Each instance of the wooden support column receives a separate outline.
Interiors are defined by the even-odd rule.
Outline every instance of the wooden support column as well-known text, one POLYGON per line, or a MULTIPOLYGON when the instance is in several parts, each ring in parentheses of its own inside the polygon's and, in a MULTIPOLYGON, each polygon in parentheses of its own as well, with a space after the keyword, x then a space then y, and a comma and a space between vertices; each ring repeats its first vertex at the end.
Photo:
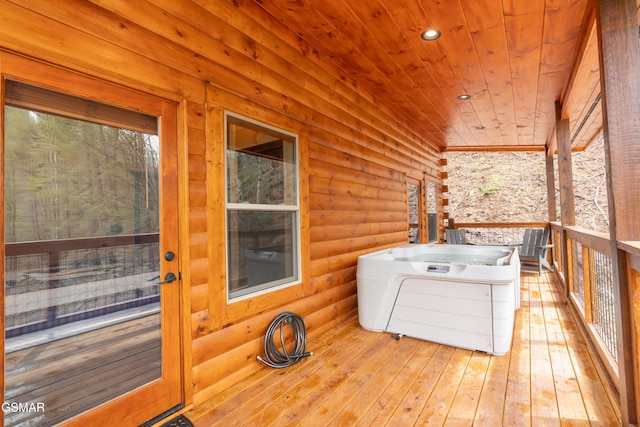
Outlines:
POLYGON ((637 9, 636 0, 597 0, 596 5, 596 17, 600 58, 600 73, 602 92, 602 106, 608 193, 611 249, 616 287, 616 327, 617 331, 619 375, 620 379, 619 389, 623 425, 634 425, 638 423, 637 393, 638 387, 638 377, 633 364, 637 359, 634 349, 633 304, 627 272, 626 255, 618 249, 618 242, 626 240, 640 240, 640 216, 637 211, 640 204, 640 145, 638 141, 640 134, 640 63, 637 9))
POLYGON ((562 245, 562 271, 565 287, 565 295, 568 296, 573 286, 571 282, 570 267, 571 261, 570 257, 571 253, 568 243, 567 235, 565 227, 575 225, 575 213, 573 179, 570 133, 570 125, 568 119, 562 119, 561 110, 561 103, 557 100, 555 104, 556 116, 556 136, 557 142, 559 186, 560 190, 560 205, 562 229, 562 236, 560 244, 562 245))
MULTIPOLYGON (((545 154, 547 193, 548 221, 550 222, 559 220, 558 219, 556 200, 555 179, 554 163, 553 150, 550 143, 547 143, 545 154)), ((561 252, 563 258, 566 258, 566 237, 565 237, 564 228, 561 232, 561 241, 559 242, 553 241, 553 244, 562 246, 563 250, 561 252)), ((565 301, 569 300, 568 298, 570 287, 565 274, 565 301)), ((558 270, 558 267, 564 271, 565 259, 559 259, 559 265, 554 267, 558 270)), ((554 258, 557 254, 553 254, 554 258)))
POLYGON ((561 105, 559 101, 556 101, 556 128, 558 161, 558 168, 560 192, 561 218, 563 226, 571 226, 575 225, 575 216, 573 178, 569 120, 561 118, 561 105))
POLYGON ((546 173, 547 189, 548 211, 548 222, 557 221, 557 208, 556 203, 555 180, 553 153, 549 152, 549 147, 547 147, 546 156, 546 173))

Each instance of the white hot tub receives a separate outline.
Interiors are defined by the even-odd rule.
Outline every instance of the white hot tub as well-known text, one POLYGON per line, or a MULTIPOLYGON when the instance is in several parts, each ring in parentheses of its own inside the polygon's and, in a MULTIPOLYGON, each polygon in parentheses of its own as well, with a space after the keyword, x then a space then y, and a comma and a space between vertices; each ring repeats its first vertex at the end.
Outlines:
POLYGON ((496 355, 502 355, 509 351, 513 330, 514 312, 520 305, 520 265, 517 249, 501 246, 448 245, 433 244, 409 244, 364 255, 358 258, 357 277, 358 310, 360 325, 367 330, 397 334, 473 350, 479 350, 496 355))

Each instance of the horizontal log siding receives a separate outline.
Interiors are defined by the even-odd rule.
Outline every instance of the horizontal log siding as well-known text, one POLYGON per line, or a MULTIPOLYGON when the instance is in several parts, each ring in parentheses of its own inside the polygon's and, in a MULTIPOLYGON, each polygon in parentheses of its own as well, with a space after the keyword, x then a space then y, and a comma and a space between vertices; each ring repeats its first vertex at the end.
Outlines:
MULTIPOLYGON (((361 90, 357 82, 341 74, 329 58, 319 57, 294 34, 267 13, 258 23, 241 14, 244 9, 260 7, 252 1, 227 2, 156 0, 130 2, 117 0, 53 0, 35 3, 27 0, 0 0, 0 53, 6 57, 8 51, 182 103, 182 128, 187 140, 181 186, 188 209, 181 209, 185 223, 182 239, 184 290, 186 312, 183 317, 185 336, 185 392, 187 403, 197 404, 258 369, 264 331, 272 319, 284 309, 303 314, 311 338, 352 316, 357 308, 355 274, 358 255, 407 241, 406 178, 429 179, 441 185, 441 156, 404 117, 394 116, 385 105, 376 105, 374 96, 361 90), (298 133, 300 137, 302 221, 303 284, 262 297, 228 305, 225 294, 224 161, 222 114, 225 109, 298 133)), ((38 75, 29 78, 37 84, 38 75)))

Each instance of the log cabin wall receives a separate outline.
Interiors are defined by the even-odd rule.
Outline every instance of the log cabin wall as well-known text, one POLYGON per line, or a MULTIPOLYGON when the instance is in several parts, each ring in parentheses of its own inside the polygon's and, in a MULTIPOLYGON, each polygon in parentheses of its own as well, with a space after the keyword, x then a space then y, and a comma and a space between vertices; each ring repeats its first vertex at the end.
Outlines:
MULTIPOLYGON (((407 242, 407 177, 442 184, 442 155, 383 105, 376 105, 374 94, 364 92, 325 58, 317 57, 297 36, 267 15, 258 23, 243 16, 243 8, 259 8, 255 2, 154 0, 132 2, 112 0, 51 0, 39 2, 28 0, 0 1, 0 65, 19 56, 179 102, 179 135, 181 179, 181 242, 183 354, 185 401, 196 405, 258 369, 264 333, 271 320, 283 310, 295 311, 304 317, 311 337, 356 314, 356 261, 359 254, 407 242), (227 304, 225 269, 224 111, 230 111, 298 134, 301 212, 302 283, 264 296, 227 304)), ((443 199, 439 197, 439 214, 441 220, 443 199)), ((25 76, 37 84, 38 75, 25 76)))

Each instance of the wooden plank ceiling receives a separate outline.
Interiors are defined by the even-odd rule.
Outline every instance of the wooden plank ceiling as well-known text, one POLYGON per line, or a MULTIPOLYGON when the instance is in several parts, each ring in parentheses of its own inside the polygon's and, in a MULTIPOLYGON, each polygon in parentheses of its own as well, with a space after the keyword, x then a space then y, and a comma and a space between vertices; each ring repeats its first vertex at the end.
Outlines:
MULTIPOLYGON (((386 110, 402 123, 443 150, 542 150, 548 142, 553 146, 556 100, 563 102, 563 117, 570 117, 574 150, 583 149, 601 130, 599 71, 593 9, 588 0, 372 0, 363 1, 343 0, 269 0, 255 3, 297 35, 302 48, 313 60, 325 65, 330 61, 337 76, 350 84, 367 92, 375 106, 386 110), (443 35, 436 41, 424 41, 420 35, 426 28, 437 28, 443 35), (457 96, 466 94, 472 97, 464 102, 457 96)), ((235 0, 241 10, 254 15, 257 22, 261 22, 256 8, 243 9, 246 0, 235 0)))

